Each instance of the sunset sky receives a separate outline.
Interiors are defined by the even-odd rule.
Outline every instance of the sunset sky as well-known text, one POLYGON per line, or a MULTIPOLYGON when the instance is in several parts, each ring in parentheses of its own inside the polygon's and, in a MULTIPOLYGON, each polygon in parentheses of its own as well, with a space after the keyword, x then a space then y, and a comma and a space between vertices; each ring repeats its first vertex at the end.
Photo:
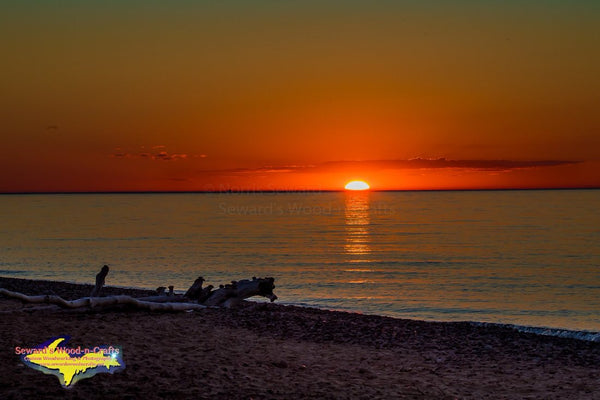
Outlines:
POLYGON ((342 189, 349 180, 366 180, 373 189, 466 189, 561 187, 600 187, 600 2, 596 0, 446 1, 241 1, 39 1, 11 0, 0 2, 0 130, 3 154, 0 160, 0 192, 260 190, 342 189))

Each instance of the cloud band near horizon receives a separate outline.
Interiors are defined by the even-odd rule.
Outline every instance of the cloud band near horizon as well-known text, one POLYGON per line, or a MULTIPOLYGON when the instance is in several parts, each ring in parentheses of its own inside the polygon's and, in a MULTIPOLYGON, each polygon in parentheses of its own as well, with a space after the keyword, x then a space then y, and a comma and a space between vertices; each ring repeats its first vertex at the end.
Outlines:
POLYGON ((362 168, 373 170, 396 169, 463 169, 483 171, 507 171, 516 169, 553 167, 581 163, 581 160, 507 160, 503 159, 495 160, 455 160, 443 158, 431 159, 415 158, 406 160, 374 160, 352 161, 331 161, 318 164, 300 165, 265 166, 256 168, 242 168, 223 170, 211 170, 205 172, 237 173, 241 174, 248 173, 279 173, 302 172, 308 171, 312 172, 349 169, 354 170, 362 168))

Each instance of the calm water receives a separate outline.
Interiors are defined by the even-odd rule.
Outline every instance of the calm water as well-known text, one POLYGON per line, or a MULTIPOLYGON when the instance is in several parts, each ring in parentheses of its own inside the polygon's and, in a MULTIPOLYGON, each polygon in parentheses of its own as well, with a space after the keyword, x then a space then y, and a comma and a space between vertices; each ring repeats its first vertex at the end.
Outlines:
POLYGON ((0 195, 0 275, 91 283, 103 263, 112 266, 106 284, 152 288, 171 284, 183 291, 201 274, 211 285, 254 276, 274 276, 280 302, 428 320, 465 320, 600 331, 600 190, 568 191, 305 193, 253 194, 0 195))

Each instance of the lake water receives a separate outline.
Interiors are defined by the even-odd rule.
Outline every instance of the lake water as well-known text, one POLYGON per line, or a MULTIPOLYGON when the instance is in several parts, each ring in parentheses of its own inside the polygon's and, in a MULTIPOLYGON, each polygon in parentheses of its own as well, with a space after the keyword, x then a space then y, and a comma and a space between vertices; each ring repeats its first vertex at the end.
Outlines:
POLYGON ((212 285, 255 276, 274 276, 279 302, 416 319, 451 321, 463 320, 582 330, 600 331, 600 190, 561 191, 401 192, 256 193, 236 194, 120 194, 0 195, 0 276, 92 283, 102 264, 112 267, 107 279, 109 285, 153 288, 171 285, 183 292, 200 274, 212 285))

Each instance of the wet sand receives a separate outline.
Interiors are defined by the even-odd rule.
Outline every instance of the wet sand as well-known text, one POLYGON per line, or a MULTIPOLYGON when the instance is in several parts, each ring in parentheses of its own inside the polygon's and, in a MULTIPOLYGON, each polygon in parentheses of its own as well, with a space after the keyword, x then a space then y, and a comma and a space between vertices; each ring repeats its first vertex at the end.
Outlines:
MULTIPOLYGON (((141 311, 124 308, 109 310, 67 310, 29 305, 0 296, 0 398, 71 399, 204 398, 243 399, 486 399, 600 399, 600 344, 517 332, 508 328, 481 326, 465 323, 434 323, 262 303, 249 303, 237 309, 207 309, 193 312, 165 313, 141 311), (14 352, 15 347, 33 347, 53 337, 65 334, 71 336, 68 347, 106 345, 121 345, 126 368, 114 374, 101 374, 80 381, 68 390, 61 387, 57 378, 26 367, 14 352)), ((89 295, 91 286, 45 281, 35 281, 0 277, 0 287, 28 294, 56 294, 71 300, 89 295)), ((104 294, 148 295, 148 291, 106 287, 104 294)))

